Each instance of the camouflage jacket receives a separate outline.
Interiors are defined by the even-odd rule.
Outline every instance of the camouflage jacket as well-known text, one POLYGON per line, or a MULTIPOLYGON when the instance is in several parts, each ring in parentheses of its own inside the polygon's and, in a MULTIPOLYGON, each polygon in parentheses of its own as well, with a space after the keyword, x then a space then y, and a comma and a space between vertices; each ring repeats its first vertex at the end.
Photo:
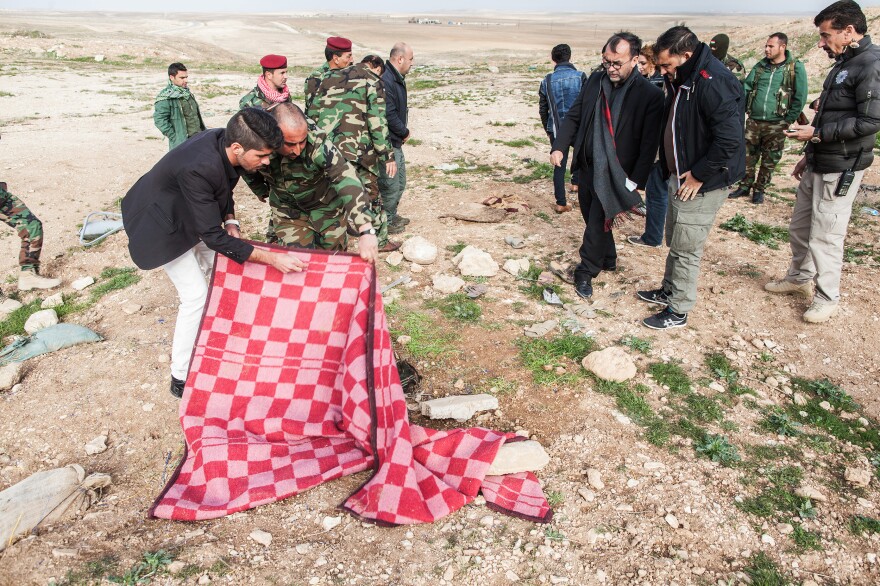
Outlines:
MULTIPOLYGON (((246 107, 254 107, 264 109, 273 103, 267 100, 259 87, 255 86, 252 90, 240 99, 238 108, 243 109, 246 107)), ((289 97, 287 101, 292 101, 289 97)))
POLYGON ((371 217, 366 212, 370 199, 354 168, 325 135, 310 122, 307 143, 300 155, 292 159, 273 152, 268 166, 255 173, 241 175, 250 188, 262 201, 268 197, 270 205, 277 214, 294 219, 320 208, 331 208, 344 215, 348 226, 358 232, 360 227, 372 222, 371 217))
POLYGON ((306 113, 329 138, 348 160, 359 165, 375 175, 379 175, 379 165, 393 159, 393 151, 388 139, 388 131, 385 116, 385 94, 380 78, 371 71, 365 63, 345 68, 329 71, 316 89, 313 100, 306 113))
POLYGON ((746 76, 746 71, 742 62, 736 58, 729 54, 728 54, 723 61, 724 65, 731 71, 738 80, 742 82, 746 76))
POLYGON ((331 70, 328 63, 325 63, 313 71, 304 81, 304 111, 308 111, 314 98, 315 94, 324 78, 331 70))

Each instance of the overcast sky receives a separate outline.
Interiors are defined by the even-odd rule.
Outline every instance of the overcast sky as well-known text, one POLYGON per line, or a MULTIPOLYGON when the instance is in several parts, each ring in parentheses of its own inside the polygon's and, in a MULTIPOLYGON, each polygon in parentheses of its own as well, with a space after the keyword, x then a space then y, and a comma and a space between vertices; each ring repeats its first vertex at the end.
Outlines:
MULTIPOLYGON (((0 0, 0 8, 50 10, 92 10, 166 12, 309 12, 388 12, 412 14, 427 11, 471 11, 480 10, 530 12, 544 12, 551 8, 555 12, 567 11, 584 12, 621 12, 636 11, 644 13, 721 12, 766 12, 779 13, 786 12, 815 13, 830 4, 832 0, 715 0, 711 2, 695 2, 691 0, 617 0, 602 2, 586 2, 582 0, 555 0, 551 3, 538 0, 412 0, 405 2, 398 0, 337 0, 326 2, 295 0, 261 0, 257 2, 244 2, 240 0, 128 0, 124 2, 117 0, 0 0)), ((880 0, 869 0, 859 3, 864 6, 880 6, 880 0)))

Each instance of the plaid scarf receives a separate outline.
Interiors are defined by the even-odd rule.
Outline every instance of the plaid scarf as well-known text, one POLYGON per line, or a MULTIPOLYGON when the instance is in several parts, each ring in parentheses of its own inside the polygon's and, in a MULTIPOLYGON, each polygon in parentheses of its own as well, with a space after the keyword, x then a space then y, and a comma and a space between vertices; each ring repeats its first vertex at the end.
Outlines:
POLYGON ((287 102, 289 99, 289 88, 285 85, 282 92, 280 92, 273 87, 270 87, 263 76, 259 76, 257 83, 258 87, 268 102, 279 103, 287 102))
POLYGON ((158 94, 155 100, 155 103, 163 100, 178 99, 188 99, 191 97, 191 93, 189 89, 175 85, 169 81, 168 85, 158 94))

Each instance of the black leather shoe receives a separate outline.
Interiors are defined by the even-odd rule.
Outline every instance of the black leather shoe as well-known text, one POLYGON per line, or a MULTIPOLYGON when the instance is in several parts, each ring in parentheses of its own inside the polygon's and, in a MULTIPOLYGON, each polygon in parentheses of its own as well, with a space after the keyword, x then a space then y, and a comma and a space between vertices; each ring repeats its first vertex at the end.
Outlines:
POLYGON ((170 392, 174 397, 179 399, 182 398, 183 392, 184 392, 185 382, 184 380, 179 380, 172 376, 171 379, 170 392))
POLYGON ((750 188, 746 187, 741 187, 736 190, 728 195, 728 199, 733 199, 748 196, 750 192, 750 188))
POLYGON ((603 271, 614 272, 617 270, 617 265, 616 261, 612 263, 607 263, 603 264, 603 268, 602 269, 603 271))
POLYGON ((580 281, 575 283, 575 288, 576 292, 579 297, 587 299, 591 298, 593 292, 593 288, 591 283, 591 279, 586 279, 588 280, 580 281))
POLYGON ((764 203, 764 200, 765 196, 764 192, 759 191, 755 191, 752 196, 752 203, 756 204, 760 204, 764 203))

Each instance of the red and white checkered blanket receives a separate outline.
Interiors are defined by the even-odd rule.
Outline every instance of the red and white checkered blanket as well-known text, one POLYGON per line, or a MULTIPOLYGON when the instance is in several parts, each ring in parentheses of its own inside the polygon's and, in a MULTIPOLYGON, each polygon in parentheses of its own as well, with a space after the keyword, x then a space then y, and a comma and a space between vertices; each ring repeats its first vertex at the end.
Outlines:
POLYGON ((307 271, 283 275, 273 268, 250 262, 239 265, 218 254, 207 305, 179 412, 186 443, 186 457, 148 513, 153 517, 182 520, 216 518, 295 495, 328 480, 373 468, 374 474, 341 506, 359 517, 390 525, 432 522, 471 502, 481 490, 492 509, 535 521, 546 522, 553 516, 535 475, 528 473, 503 476, 485 476, 500 446, 514 436, 481 428, 440 431, 409 424, 380 295, 376 295, 375 268, 355 256, 317 251, 289 251, 308 262, 307 271))

